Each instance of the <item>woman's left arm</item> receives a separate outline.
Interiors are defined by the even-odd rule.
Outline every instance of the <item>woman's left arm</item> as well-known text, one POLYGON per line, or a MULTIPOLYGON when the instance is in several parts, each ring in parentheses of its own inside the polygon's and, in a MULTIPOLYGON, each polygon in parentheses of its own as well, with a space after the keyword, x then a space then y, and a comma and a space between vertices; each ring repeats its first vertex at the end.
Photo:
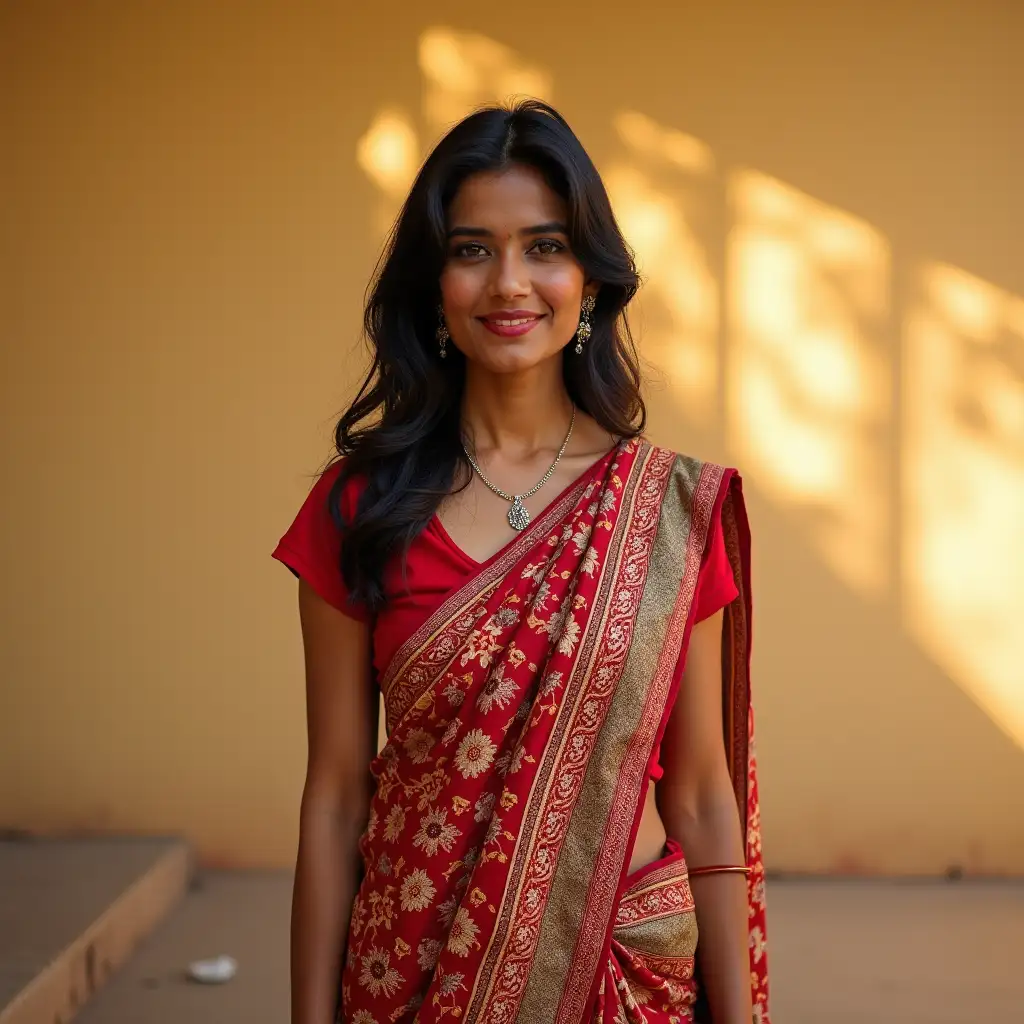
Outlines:
MULTIPOLYGON (((745 862, 744 840, 737 804, 727 764, 722 720, 722 611, 694 625, 679 693, 661 747, 664 777, 657 787, 657 803, 668 834, 680 842, 690 871, 707 866, 742 866, 745 862)), ((698 930, 697 954, 714 1024, 751 1024, 752 1002, 748 945, 748 908, 746 876, 738 872, 691 876, 690 883, 696 907, 698 930)))

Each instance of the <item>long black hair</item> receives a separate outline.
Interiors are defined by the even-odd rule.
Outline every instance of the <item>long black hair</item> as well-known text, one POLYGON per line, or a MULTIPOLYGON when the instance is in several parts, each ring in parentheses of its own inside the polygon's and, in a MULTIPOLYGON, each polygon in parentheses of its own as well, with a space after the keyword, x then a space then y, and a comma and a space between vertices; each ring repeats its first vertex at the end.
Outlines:
POLYGON ((536 168, 567 205, 570 246, 589 280, 601 284, 592 318, 593 332, 581 355, 563 353, 564 379, 571 399, 612 435, 631 438, 643 430, 645 416, 638 359, 624 313, 639 284, 634 258, 617 225, 602 180, 587 153, 562 116, 548 105, 534 100, 478 110, 454 126, 437 145, 420 170, 379 261, 365 309, 364 330, 373 353, 372 365, 354 401, 340 417, 334 437, 342 463, 329 497, 330 512, 342 535, 340 568, 352 599, 375 611, 385 603, 384 570, 396 553, 403 554, 453 488, 460 462, 465 461, 460 432, 460 410, 465 378, 465 359, 452 345, 444 362, 439 358, 436 337, 441 276, 446 254, 446 213, 459 187, 468 176, 517 164, 536 168), (352 477, 361 481, 360 496, 351 519, 342 514, 340 495, 352 477))

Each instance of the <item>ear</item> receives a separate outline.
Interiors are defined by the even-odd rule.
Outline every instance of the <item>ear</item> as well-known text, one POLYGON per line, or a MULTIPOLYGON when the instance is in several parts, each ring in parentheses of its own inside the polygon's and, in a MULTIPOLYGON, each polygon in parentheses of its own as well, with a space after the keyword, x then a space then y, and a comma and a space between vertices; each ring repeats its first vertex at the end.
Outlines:
POLYGON ((586 297, 590 296, 596 298, 601 287, 599 282, 591 280, 586 282, 583 291, 583 296, 586 297))

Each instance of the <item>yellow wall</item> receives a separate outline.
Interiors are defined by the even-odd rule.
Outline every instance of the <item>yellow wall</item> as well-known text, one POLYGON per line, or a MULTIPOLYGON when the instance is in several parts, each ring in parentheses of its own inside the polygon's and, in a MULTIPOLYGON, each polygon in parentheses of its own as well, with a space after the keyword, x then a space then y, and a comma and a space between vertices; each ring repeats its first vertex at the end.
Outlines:
POLYGON ((601 166, 649 281, 638 323, 653 371, 651 435, 661 443, 742 466, 755 528, 756 672, 765 844, 771 868, 871 872, 1024 872, 1024 458, 1024 138, 1019 119, 1024 99, 1024 6, 1005 2, 663 5, 455 4, 59 3, 36 0, 0 8, 2 380, 3 473, 0 752, 0 826, 188 831, 211 863, 284 864, 292 857, 304 755, 302 680, 293 582, 267 555, 329 450, 330 423, 355 381, 359 302, 386 223, 416 161, 447 120, 497 93, 544 92, 564 110, 601 166))

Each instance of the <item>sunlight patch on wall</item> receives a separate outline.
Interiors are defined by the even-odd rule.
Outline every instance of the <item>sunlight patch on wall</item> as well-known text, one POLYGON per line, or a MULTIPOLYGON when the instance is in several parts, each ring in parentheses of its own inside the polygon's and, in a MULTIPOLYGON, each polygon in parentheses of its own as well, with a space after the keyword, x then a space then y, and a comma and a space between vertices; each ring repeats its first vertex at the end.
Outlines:
POLYGON ((902 547, 904 611, 907 627, 919 642, 1017 744, 1024 748, 1024 401, 1024 300, 951 266, 930 263, 921 269, 916 295, 905 325, 903 527, 902 547))
POLYGON ((378 114, 368 130, 359 140, 357 148, 357 160, 361 168, 374 183, 387 195, 400 200, 406 195, 414 179, 419 162, 419 143, 416 132, 409 118, 401 110, 387 109, 378 114))
POLYGON ((709 146, 695 137, 681 131, 660 125, 646 115, 635 111, 625 111, 616 115, 613 122, 617 134, 636 155, 667 164, 688 172, 703 175, 711 174, 715 168, 714 156, 709 146))
POLYGON ((484 35, 434 25, 421 34, 419 44, 419 65, 424 78, 423 115, 432 132, 442 131, 479 106, 488 103, 506 101, 515 97, 533 97, 550 101, 552 93, 552 76, 539 67, 524 60, 516 51, 484 35))
POLYGON ((749 475, 776 501, 798 513, 821 557, 844 582, 866 596, 880 596, 888 584, 891 446, 884 439, 892 436, 892 387, 883 331, 888 302, 889 254, 885 239, 870 225, 757 171, 737 171, 729 185, 733 224, 727 243, 728 349, 729 370, 726 385, 726 424, 731 444, 749 475))
POLYGON ((375 218, 375 228, 382 237, 388 232, 414 180, 420 164, 420 142, 411 120, 401 109, 387 108, 379 112, 364 135, 358 140, 356 156, 358 165, 379 191, 380 197, 375 218))
POLYGON ((640 113, 631 110, 617 114, 613 124, 624 149, 602 171, 618 222, 629 244, 634 248, 644 285, 634 307, 643 356, 665 374, 679 412, 694 423, 706 424, 715 417, 718 382, 718 285, 710 265, 707 240, 714 230, 707 217, 714 206, 713 189, 714 159, 709 146, 690 135, 663 126, 640 113))
POLYGON ((427 152, 442 132, 480 105, 529 96, 551 100, 552 76, 521 58, 514 50, 484 35, 436 26, 424 30, 419 39, 418 61, 423 80, 421 116, 417 119, 399 107, 389 106, 379 111, 357 144, 356 163, 378 190, 381 198, 375 218, 375 227, 383 237, 389 231, 427 152))

